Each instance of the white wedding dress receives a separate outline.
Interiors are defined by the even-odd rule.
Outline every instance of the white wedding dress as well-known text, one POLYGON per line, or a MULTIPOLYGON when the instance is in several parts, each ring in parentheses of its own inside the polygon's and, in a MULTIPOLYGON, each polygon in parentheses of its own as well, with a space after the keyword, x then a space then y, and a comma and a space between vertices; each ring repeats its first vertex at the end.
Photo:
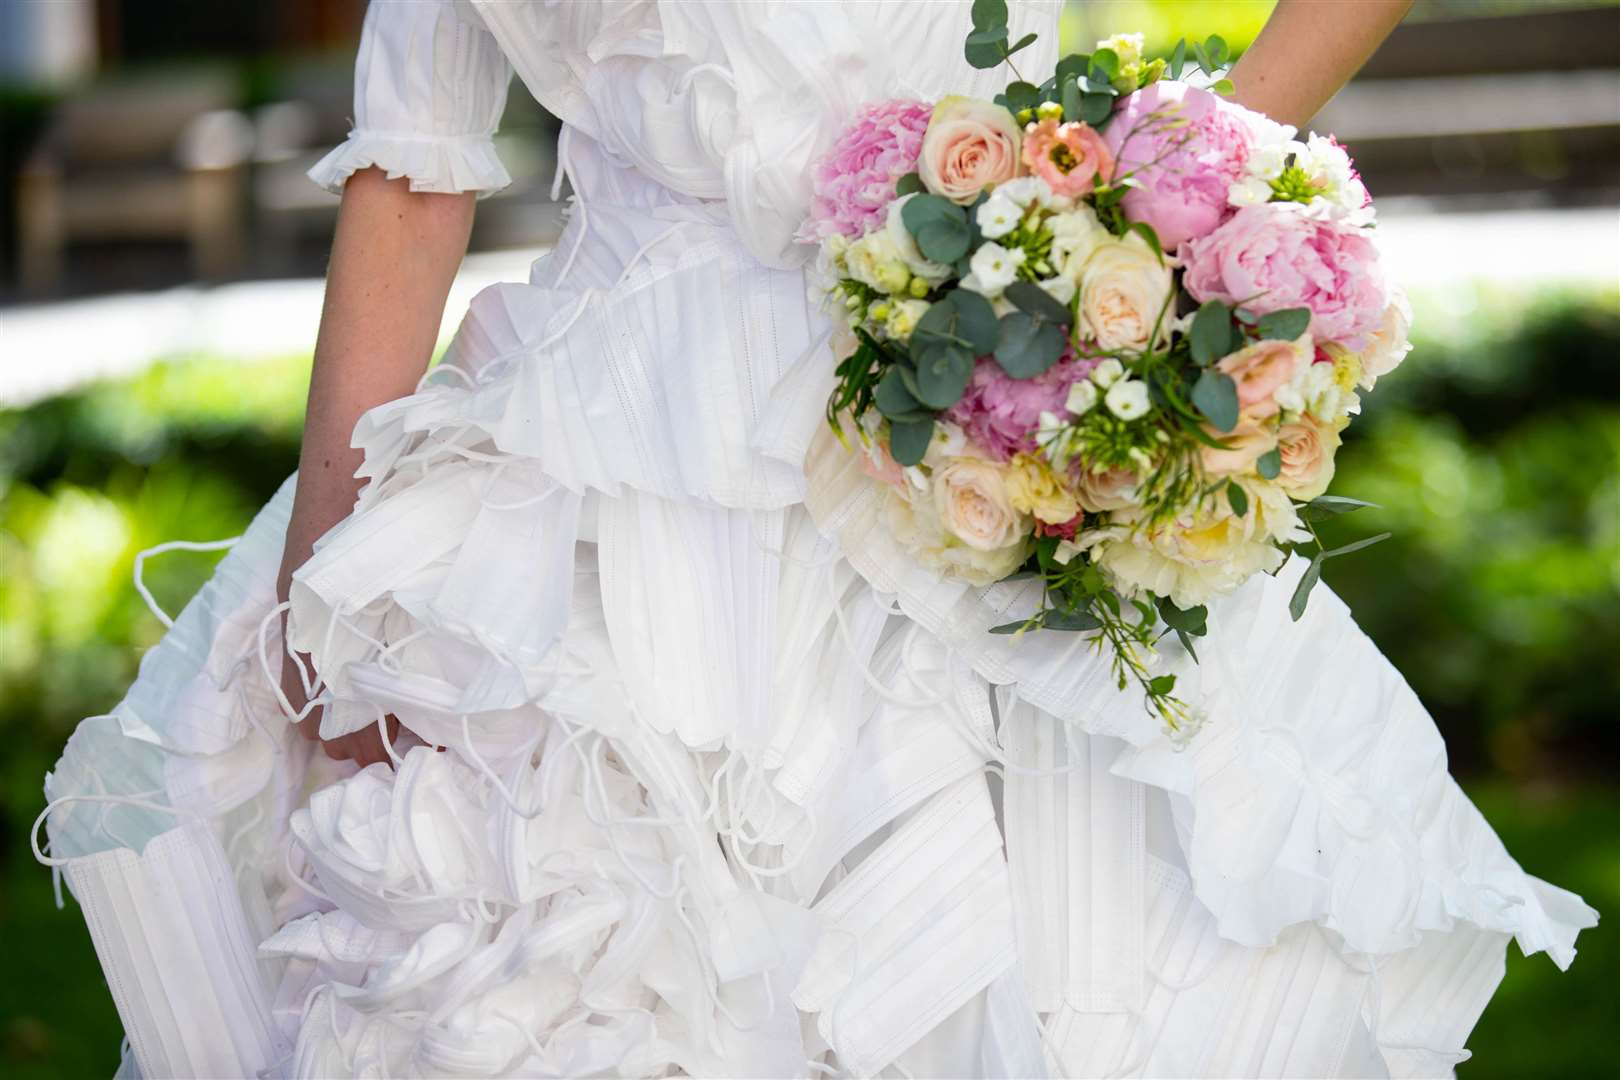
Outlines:
MULTIPOLYGON (((163 639, 114 713, 82 722, 47 782, 49 853, 82 905, 130 1044, 122 1072, 152 1076, 1119 1076, 1448 1074, 1503 972, 1508 938, 1565 966, 1595 915, 1577 897, 1524 874, 1448 775, 1441 737, 1409 688, 1324 589, 1297 626, 1286 614, 1293 569, 1257 579, 1213 610, 1201 664, 1166 653, 1208 719, 1192 739, 1173 741, 1076 636, 1044 632, 1016 642, 984 632, 1033 601, 1022 583, 970 590, 912 565, 878 525, 872 490, 822 430, 832 364, 791 236, 806 210, 808 164, 859 101, 892 95, 991 94, 1005 77, 961 62, 968 2, 377 2, 366 17, 352 137, 311 174, 330 189, 370 164, 428 191, 495 190, 508 179, 489 141, 513 71, 565 125, 559 155, 576 197, 566 234, 529 280, 478 295, 447 356, 415 394, 367 413, 354 433, 368 481, 351 516, 325 536, 293 585, 290 635, 328 686, 327 735, 396 715, 407 729, 395 768, 335 765, 289 728, 271 678, 281 652, 274 584, 294 481, 268 504, 163 639)), ((1013 32, 1040 31, 1026 68, 1052 65, 1057 3, 1017 5, 1013 32)))

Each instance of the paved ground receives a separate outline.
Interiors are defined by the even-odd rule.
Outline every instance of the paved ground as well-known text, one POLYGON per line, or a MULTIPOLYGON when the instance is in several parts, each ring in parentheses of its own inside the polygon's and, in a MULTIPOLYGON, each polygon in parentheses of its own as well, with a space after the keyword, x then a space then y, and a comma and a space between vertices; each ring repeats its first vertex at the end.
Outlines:
MULTIPOLYGON (((323 287, 318 278, 134 293, 0 310, 0 407, 14 407, 62 392, 94 379, 131 373, 163 357, 196 354, 249 358, 297 353, 311 348, 318 322, 323 287)), ((1413 290, 1475 280, 1536 286, 1563 281, 1620 284, 1620 206, 1557 210, 1428 213, 1420 202, 1387 209, 1378 232, 1393 274, 1413 290)), ((529 263, 546 249, 532 248, 469 256, 448 300, 443 335, 448 338, 474 293, 492 282, 526 279, 529 263)))

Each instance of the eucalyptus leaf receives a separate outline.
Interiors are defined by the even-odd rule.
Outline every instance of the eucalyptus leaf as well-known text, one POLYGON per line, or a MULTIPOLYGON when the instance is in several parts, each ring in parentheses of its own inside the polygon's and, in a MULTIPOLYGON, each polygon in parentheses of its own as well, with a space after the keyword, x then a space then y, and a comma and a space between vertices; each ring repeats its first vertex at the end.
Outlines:
POLYGON ((1192 391, 1192 402, 1218 431, 1229 432, 1236 426, 1239 414, 1239 405, 1235 383, 1229 376, 1211 369, 1206 369, 1201 374, 1192 391))
POLYGON ((940 339, 925 347, 917 365, 917 383, 922 403, 934 409, 948 409, 960 400, 973 369, 974 357, 969 350, 948 340, 940 339))
POLYGON ((1118 55, 1114 50, 1105 47, 1097 50, 1091 54, 1089 72, 1099 72, 1103 77, 1103 81, 1110 81, 1118 76, 1120 68, 1120 61, 1118 55))
POLYGON ((1192 42, 1192 48, 1201 69, 1208 74, 1213 74, 1217 66, 1211 60, 1202 43, 1196 41, 1192 42))
POLYGON ((965 219, 943 219, 928 223, 914 234, 918 247, 924 256, 935 262, 948 264, 964 256, 971 246, 972 235, 965 219))
POLYGON ((1229 56, 1229 48, 1226 41, 1218 34, 1212 34, 1205 40, 1205 48, 1208 55, 1216 65, 1224 64, 1229 56))
POLYGON ((926 189, 917 171, 903 175, 896 183, 896 192, 898 198, 910 194, 922 192, 926 189))
POLYGON ((957 337, 966 342, 975 355, 988 355, 993 353, 999 341, 1000 331, 999 323, 991 303, 980 294, 967 289, 957 288, 949 293, 943 302, 949 303, 955 315, 954 332, 957 337))
POLYGON ((998 66, 1005 57, 1006 39, 1004 35, 992 44, 977 44, 970 42, 964 42, 964 57, 968 64, 976 69, 985 70, 998 66))
POLYGON ((1064 121, 1069 122, 1081 119, 1083 112, 1083 103, 1082 94, 1077 81, 1073 79, 1067 79, 1061 84, 1060 97, 1064 121))
POLYGON ((1274 479, 1279 475, 1281 465, 1280 450, 1274 447, 1256 460, 1256 468, 1260 476, 1266 479, 1274 479))
POLYGON ((1337 557, 1359 551, 1388 539, 1393 534, 1385 532, 1323 552, 1319 557, 1323 559, 1337 557))
POLYGON ((1320 579, 1321 569, 1324 556, 1319 553, 1312 561, 1302 576, 1290 600, 1289 609, 1291 617, 1296 622, 1304 615, 1310 593, 1320 579))
POLYGON ((1034 282, 1017 281, 1007 287, 1004 293, 1005 298, 1020 310, 1043 320, 1059 325, 1068 325, 1072 320, 1072 315, 1068 307, 1059 302, 1049 293, 1034 282))
POLYGON ((1191 636, 1183 631, 1175 631, 1178 640, 1183 647, 1193 659, 1195 663, 1199 661, 1191 636))
POLYGON ((1261 337, 1267 339, 1295 340, 1306 331, 1311 321, 1312 313, 1308 307, 1296 307, 1269 312, 1261 316, 1256 323, 1256 328, 1261 337))
POLYGON ((1040 103, 1041 97, 1039 88, 1031 83, 1020 81, 1009 83, 1005 92, 1006 104, 1010 111, 1015 113, 1026 108, 1033 109, 1040 103))
POLYGON ((1167 598, 1160 597, 1157 602, 1157 609, 1160 617, 1169 628, 1200 636, 1207 632, 1207 607, 1201 605, 1185 609, 1180 608, 1167 598))
POLYGON ((1059 327, 1018 310, 1003 316, 1000 321, 1000 337, 994 353, 995 359, 1007 374, 1020 379, 1032 378, 1050 368, 1061 357, 1068 340, 1059 327))
POLYGON ((1217 95, 1225 97, 1229 97, 1235 94, 1235 85, 1230 78, 1222 78, 1213 83, 1210 88, 1211 92, 1217 95))
POLYGON ((1201 367, 1206 367, 1231 351, 1233 336, 1230 308, 1219 300, 1212 299, 1201 305, 1194 317, 1189 334, 1189 341, 1193 362, 1201 367))
POLYGON ((965 42, 969 45, 990 45, 1005 42, 1007 38, 1007 27, 1003 25, 998 27, 990 27, 980 30, 975 30, 966 35, 965 42))
POLYGON ((1301 517, 1307 521, 1318 522, 1336 516, 1356 511, 1365 508, 1378 508, 1378 504, 1342 496, 1322 495, 1304 505, 1300 511, 1301 517))
POLYGON ((925 455, 932 437, 935 421, 930 418, 922 421, 890 421, 890 454, 899 465, 907 467, 920 463, 925 455))
POLYGON ((1013 55, 1021 51, 1034 43, 1038 38, 1038 33, 1030 32, 1010 47, 1007 51, 1007 57, 1013 55))
POLYGON ((1179 80, 1185 65, 1187 56, 1187 44, 1185 38, 1178 40, 1169 62, 1169 72, 1171 80, 1179 80))
POLYGON ((1081 105, 1081 120, 1094 127, 1098 127, 1111 116, 1114 103, 1114 97, 1104 93, 1090 93, 1083 95, 1081 105))
POLYGON ((873 393, 873 400, 878 409, 884 416, 892 418, 904 418, 922 409, 922 404, 906 385, 900 364, 890 368, 876 386, 873 393))
POLYGON ((924 226, 950 220, 960 220, 965 223, 965 214, 959 206, 940 196, 931 194, 921 194, 907 201, 902 208, 902 222, 908 231, 915 236, 924 226))
POLYGON ((1226 494, 1233 513, 1239 518, 1243 518, 1247 516, 1249 505, 1247 494, 1242 487, 1235 482, 1229 481, 1226 487, 1226 494))
POLYGON ((1070 54, 1063 57, 1057 64, 1055 70, 1055 83, 1059 84, 1072 78, 1082 77, 1089 69, 1090 58, 1088 54, 1070 54))
POLYGON ((999 28, 1005 32, 1008 22, 1008 9, 1006 0, 974 0, 971 8, 970 17, 975 29, 999 28))
POLYGON ((1085 610, 1067 611, 1056 608, 1049 608, 1042 613, 1041 625, 1047 629, 1065 631, 1086 631, 1099 629, 1102 625, 1100 620, 1085 610))

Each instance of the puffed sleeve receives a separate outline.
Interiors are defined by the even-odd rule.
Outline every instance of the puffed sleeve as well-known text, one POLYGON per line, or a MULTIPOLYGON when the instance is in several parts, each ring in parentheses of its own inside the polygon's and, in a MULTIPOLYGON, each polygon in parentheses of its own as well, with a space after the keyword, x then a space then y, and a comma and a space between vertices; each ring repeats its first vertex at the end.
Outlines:
POLYGON ((492 139, 505 105, 512 68, 493 37, 470 12, 459 10, 455 0, 372 0, 366 13, 356 64, 353 130, 346 141, 324 157, 309 173, 312 181, 337 194, 356 170, 377 165, 391 178, 409 177, 412 191, 450 193, 477 191, 481 197, 506 187, 512 180, 496 154, 492 139))

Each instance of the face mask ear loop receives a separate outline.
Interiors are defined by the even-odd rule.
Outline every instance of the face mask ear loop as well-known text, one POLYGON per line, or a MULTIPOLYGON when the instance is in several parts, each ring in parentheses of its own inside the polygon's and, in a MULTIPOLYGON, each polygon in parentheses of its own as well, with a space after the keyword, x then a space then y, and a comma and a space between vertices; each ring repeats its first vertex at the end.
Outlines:
POLYGON ((913 699, 898 694, 883 685, 874 673, 867 661, 855 647, 853 635, 848 626, 836 580, 836 571, 827 576, 833 612, 840 638, 851 661, 857 668, 870 688, 884 701, 902 708, 915 709, 927 709, 937 707, 948 700, 948 695, 943 694, 913 699))
POLYGON ((338 906, 334 900, 322 890, 310 882, 301 877, 292 867, 293 842, 290 836, 283 852, 283 869, 290 879, 307 893, 334 906, 338 906))
POLYGON ((60 797, 47 803, 35 818, 30 831, 30 848, 37 862, 44 866, 55 868, 62 867, 82 856, 68 857, 59 857, 47 854, 40 844, 39 833, 51 813, 61 806, 76 802, 87 802, 130 806, 173 815, 178 819, 185 820, 191 817, 189 812, 166 804, 132 796, 101 794, 74 794, 60 797))
MULTIPOLYGON (((291 723, 301 723, 321 702, 318 695, 306 694, 306 703, 302 710, 294 710, 281 687, 279 674, 272 673, 268 661, 266 630, 271 620, 277 618, 282 612, 290 610, 290 601, 283 601, 265 615, 259 623, 257 654, 262 673, 286 719, 291 723)), ((284 650, 299 670, 300 679, 307 687, 309 683, 302 670, 302 663, 284 641, 284 650)))
POLYGON ((421 393, 425 387, 429 386, 433 377, 441 372, 453 374, 460 378, 465 389, 472 389, 476 385, 469 374, 455 365, 441 362, 427 370, 419 380, 416 386, 415 393, 421 393))
POLYGON ((137 553, 134 560, 133 573, 134 587, 154 616, 168 629, 173 628, 174 620, 162 610, 143 580, 144 563, 148 557, 172 551, 208 552, 228 549, 240 541, 241 535, 223 540, 206 542, 196 542, 179 540, 162 543, 137 553))

